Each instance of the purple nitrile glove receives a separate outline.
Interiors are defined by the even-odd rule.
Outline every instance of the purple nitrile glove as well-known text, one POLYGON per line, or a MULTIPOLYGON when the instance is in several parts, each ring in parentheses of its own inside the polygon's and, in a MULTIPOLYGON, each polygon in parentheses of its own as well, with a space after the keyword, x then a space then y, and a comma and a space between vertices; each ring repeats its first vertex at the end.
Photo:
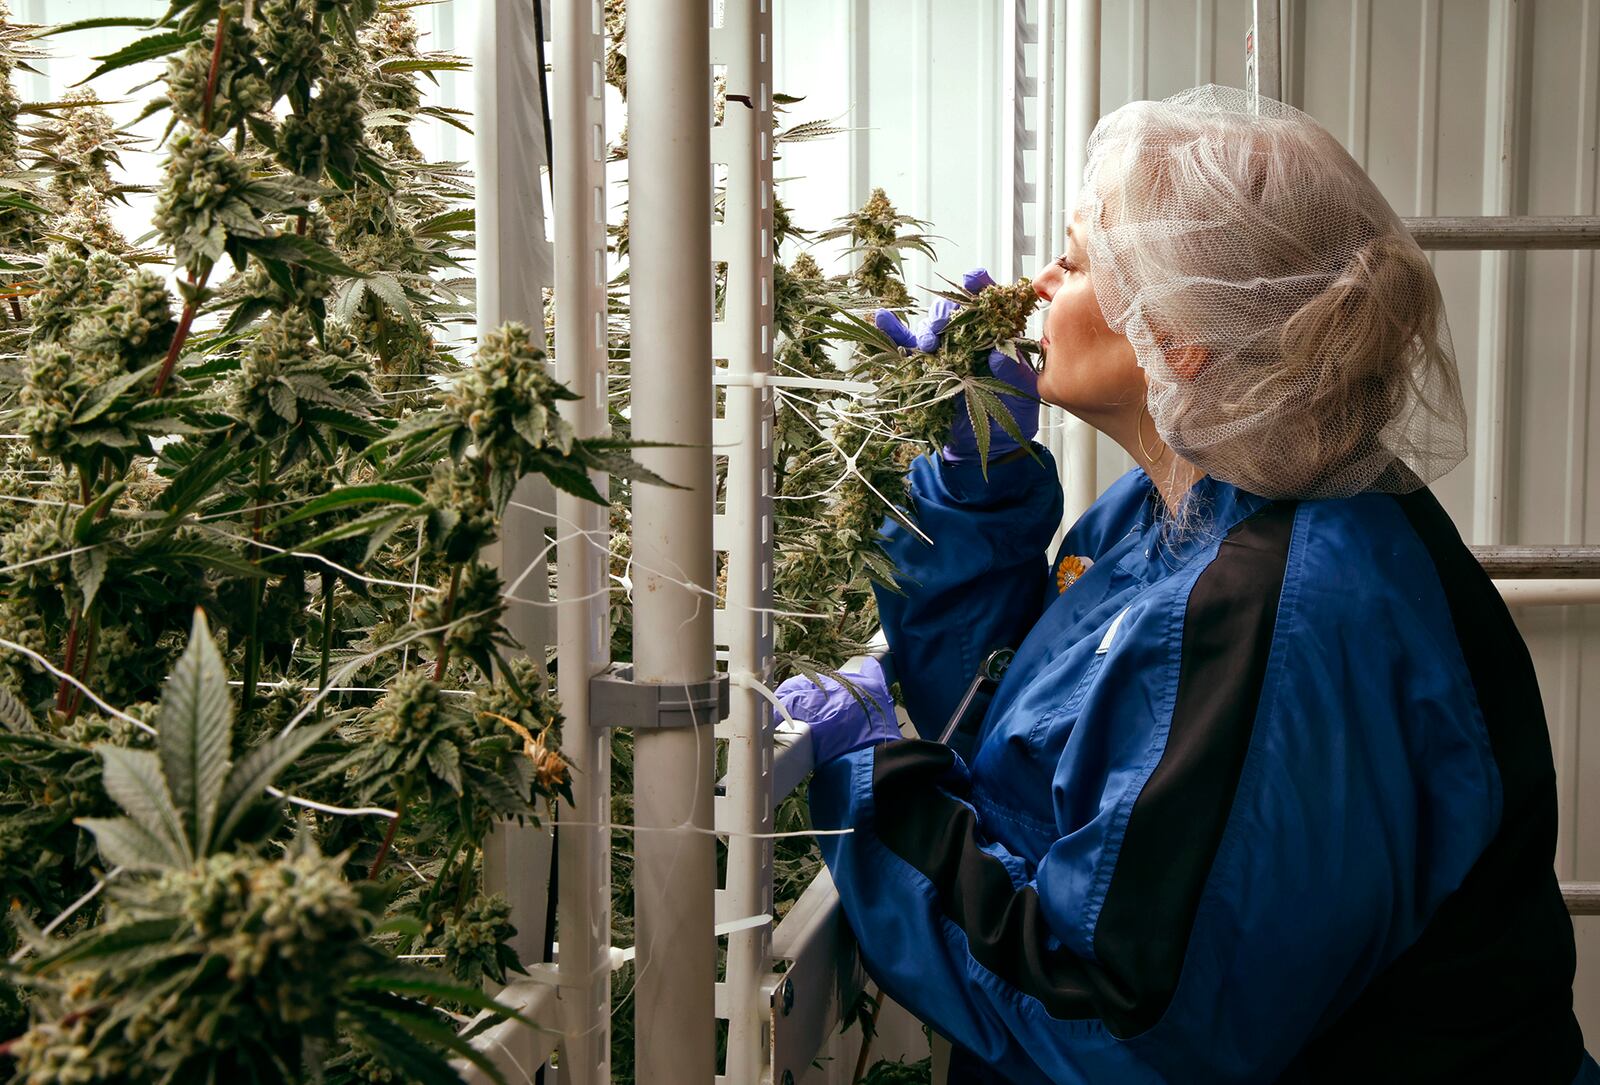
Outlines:
MULTIPOLYGON (((1024 395, 999 397, 1011 414, 1023 436, 1031 439, 1038 431, 1037 373, 1026 363, 1014 360, 998 351, 991 351, 988 360, 991 371, 996 378, 1018 389, 1024 395)), ((934 301, 929 314, 913 333, 891 310, 879 309, 874 316, 874 324, 902 348, 932 352, 938 349, 940 336, 960 306, 944 297, 934 301)), ((962 395, 958 400, 949 438, 943 449, 944 460, 953 463, 974 460, 978 454, 977 439, 962 395)), ((990 460, 1014 451, 1022 446, 991 417, 989 453, 990 460)), ((963 275, 963 286, 972 293, 996 284, 985 268, 977 268, 963 275)))
MULTIPOLYGON (((819 765, 864 747, 901 738, 885 676, 879 661, 868 657, 859 673, 841 672, 855 688, 854 693, 835 679, 819 675, 820 686, 804 675, 786 679, 775 693, 791 717, 809 725, 815 764, 819 765)), ((783 715, 774 708, 774 723, 783 722, 783 715)))

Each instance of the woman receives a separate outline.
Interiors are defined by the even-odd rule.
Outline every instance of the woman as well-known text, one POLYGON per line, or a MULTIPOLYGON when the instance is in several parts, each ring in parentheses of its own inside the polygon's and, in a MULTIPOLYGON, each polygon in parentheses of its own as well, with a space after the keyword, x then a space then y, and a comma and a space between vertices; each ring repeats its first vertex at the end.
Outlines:
MULTIPOLYGON (((933 546, 891 524, 884 531, 906 593, 879 601, 909 715, 923 736, 936 736, 986 654, 1005 645, 1017 653, 964 756, 935 741, 894 740, 880 671, 861 676, 876 712, 851 695, 792 680, 780 693, 795 716, 811 719, 819 757, 811 804, 821 843, 870 976, 968 1055, 963 1079, 1014 1082, 1564 1082, 1600 1080, 1571 1010, 1574 940, 1552 868, 1557 815, 1551 754, 1532 665, 1505 607, 1425 485, 1464 457, 1464 415, 1442 304, 1429 264, 1369 179, 1329 134, 1296 110, 1211 87, 1117 111, 1099 124, 1067 252, 1034 280, 1048 307, 1037 393, 1113 437, 1138 463, 1073 526, 1050 566, 1044 553, 1062 512, 1055 467, 1040 447, 999 452, 980 465, 969 430, 909 473, 917 519, 933 546)), ((1030 376, 997 354, 990 366, 1026 393, 1030 376)))

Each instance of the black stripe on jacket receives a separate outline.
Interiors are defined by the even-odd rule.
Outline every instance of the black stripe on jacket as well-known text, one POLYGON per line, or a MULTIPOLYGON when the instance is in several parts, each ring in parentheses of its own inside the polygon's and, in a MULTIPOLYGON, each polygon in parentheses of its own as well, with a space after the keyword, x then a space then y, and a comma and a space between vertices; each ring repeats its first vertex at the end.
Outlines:
POLYGON ((1006 982, 1039 1000, 1051 1015, 1061 1019, 1101 1018, 1117 1037, 1133 1036, 1157 1022, 1173 996, 1201 894, 1228 817, 1256 717, 1283 582, 1295 506, 1275 503, 1233 527, 1192 589, 1185 614, 1177 696, 1167 744, 1159 763, 1134 804, 1096 931, 1094 963, 1053 944, 1033 887, 1015 890, 1005 866, 979 848, 974 815, 968 807, 930 785, 954 764, 949 750, 936 744, 909 741, 882 747, 875 757, 873 786, 880 835, 887 847, 932 881, 945 914, 965 932, 974 959, 1006 982))
POLYGON ((1582 1034, 1571 1009, 1575 965, 1574 935, 1553 868, 1557 826, 1555 773, 1537 678, 1528 650, 1496 588, 1461 540, 1447 514, 1428 490, 1396 498, 1436 567, 1500 775, 1503 810, 1500 828, 1456 892, 1443 902, 1417 941, 1362 993, 1341 1019, 1310 1045, 1284 1081, 1324 1083, 1515 1083, 1519 1085, 1565 1085, 1574 1079, 1583 1056, 1582 1034))

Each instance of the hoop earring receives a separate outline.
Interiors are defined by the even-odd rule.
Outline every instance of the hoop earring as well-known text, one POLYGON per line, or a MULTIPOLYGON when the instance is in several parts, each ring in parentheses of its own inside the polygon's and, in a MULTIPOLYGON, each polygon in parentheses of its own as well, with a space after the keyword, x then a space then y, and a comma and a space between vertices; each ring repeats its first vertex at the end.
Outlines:
MULTIPOLYGON (((1145 446, 1142 435, 1142 420, 1148 416, 1147 405, 1141 403, 1141 412, 1140 417, 1136 422, 1136 436, 1141 452, 1151 467, 1158 465, 1164 457, 1168 449, 1164 443, 1159 441, 1159 431, 1157 431, 1158 441, 1160 445, 1160 454, 1152 459, 1151 454, 1145 446)), ((1153 429, 1154 425, 1153 418, 1151 418, 1153 429)))

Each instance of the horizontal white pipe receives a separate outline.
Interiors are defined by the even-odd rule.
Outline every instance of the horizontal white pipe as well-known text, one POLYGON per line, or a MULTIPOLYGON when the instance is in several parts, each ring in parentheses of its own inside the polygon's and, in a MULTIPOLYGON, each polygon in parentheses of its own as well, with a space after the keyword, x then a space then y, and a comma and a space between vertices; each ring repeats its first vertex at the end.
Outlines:
POLYGON ((1600 603, 1600 579, 1505 579, 1493 581, 1508 606, 1519 607, 1576 605, 1600 603))
MULTIPOLYGON (((548 1061, 560 1038, 560 1017, 561 1005, 556 996, 556 987, 533 980, 521 980, 502 989, 495 997, 534 1024, 532 1028, 518 1020, 508 1018, 480 1033, 470 1043, 494 1064, 506 1081, 531 1081, 534 1071, 548 1061)), ((455 1059, 451 1064, 466 1085, 491 1085, 493 1077, 462 1059, 455 1059)), ((491 1014, 484 1010, 473 1022, 474 1026, 491 1014)))

